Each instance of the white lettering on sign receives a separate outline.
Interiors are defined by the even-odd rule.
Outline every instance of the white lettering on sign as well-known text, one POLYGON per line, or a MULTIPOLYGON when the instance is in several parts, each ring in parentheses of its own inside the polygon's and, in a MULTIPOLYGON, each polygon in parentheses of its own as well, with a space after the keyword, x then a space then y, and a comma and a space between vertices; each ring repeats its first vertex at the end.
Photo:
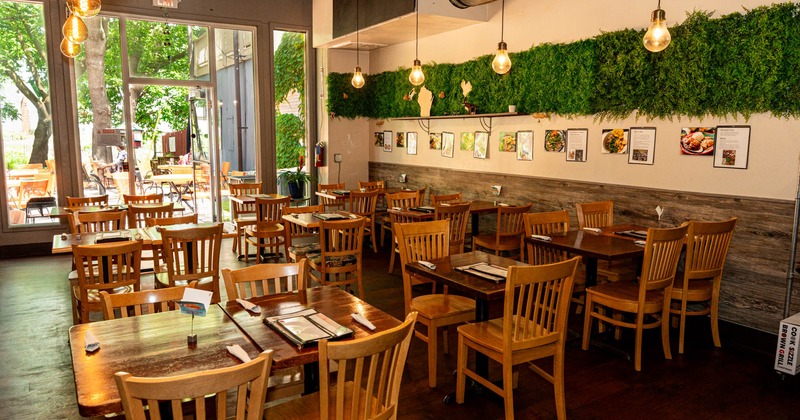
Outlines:
POLYGON ((177 9, 178 5, 178 4, 182 0, 153 0, 153 6, 157 7, 172 8, 177 9))
POLYGON ((788 330, 788 324, 781 324, 781 332, 778 344, 778 351, 777 366, 783 366, 785 362, 785 358, 786 338, 788 330))

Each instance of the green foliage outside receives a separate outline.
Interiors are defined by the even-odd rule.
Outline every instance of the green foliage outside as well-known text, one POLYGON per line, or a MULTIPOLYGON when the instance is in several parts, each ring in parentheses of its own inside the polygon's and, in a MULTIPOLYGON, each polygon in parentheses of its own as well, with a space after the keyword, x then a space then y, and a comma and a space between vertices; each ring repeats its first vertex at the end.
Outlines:
POLYGON ((304 148, 300 141, 304 138, 305 128, 303 120, 298 116, 291 114, 278 114, 276 117, 276 131, 277 143, 276 147, 277 161, 277 168, 281 169, 298 167, 299 161, 299 156, 303 156, 304 148))
MULTIPOLYGON (((506 112, 508 104, 516 104, 518 113, 545 112, 566 115, 597 115, 599 119, 625 118, 635 111, 648 118, 670 118, 680 115, 695 117, 748 117, 754 113, 769 113, 781 117, 800 117, 800 4, 783 3, 710 19, 711 13, 698 11, 689 14, 683 23, 670 27, 673 42, 661 53, 650 53, 642 45, 643 30, 626 29, 601 34, 593 38, 566 44, 545 44, 511 55, 514 64, 510 73, 501 77, 491 70, 491 54, 458 64, 430 64, 422 66, 426 76, 425 87, 433 93, 432 115, 465 115, 460 84, 464 79, 474 86, 466 101, 477 106, 477 113, 506 112)), ((419 116, 418 91, 406 80, 410 69, 402 68, 395 71, 366 75, 366 84, 361 90, 350 86, 351 73, 331 73, 328 77, 328 108, 332 117, 354 118, 358 117, 381 118, 419 116)))
POLYGON ((306 139, 305 114, 305 33, 284 32, 274 57, 275 65, 274 73, 275 81, 275 106, 277 111, 279 105, 295 92, 299 94, 300 101, 298 109, 299 115, 276 113, 276 160, 278 169, 293 168, 298 168, 305 157, 305 148, 304 144, 306 139))

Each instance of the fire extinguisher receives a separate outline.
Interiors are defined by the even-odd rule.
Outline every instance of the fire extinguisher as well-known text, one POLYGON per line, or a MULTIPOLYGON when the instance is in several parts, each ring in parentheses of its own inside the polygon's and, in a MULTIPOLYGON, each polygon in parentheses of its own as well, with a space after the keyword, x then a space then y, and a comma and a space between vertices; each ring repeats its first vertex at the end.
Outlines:
POLYGON ((324 153, 325 147, 324 143, 321 142, 316 144, 315 149, 315 167, 321 167, 325 166, 324 161, 324 153))

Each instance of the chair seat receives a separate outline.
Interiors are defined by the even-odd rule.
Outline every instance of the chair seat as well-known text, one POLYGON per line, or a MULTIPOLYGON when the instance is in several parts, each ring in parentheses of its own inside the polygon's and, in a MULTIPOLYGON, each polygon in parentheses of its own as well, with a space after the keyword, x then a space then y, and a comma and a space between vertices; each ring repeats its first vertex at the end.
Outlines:
POLYGON ((686 281, 681 273, 680 277, 676 277, 672 292, 672 299, 682 299, 683 294, 686 293, 688 301, 706 301, 711 300, 713 292, 713 283, 711 279, 695 279, 688 281, 688 289, 686 286, 686 281))
POLYGON ((473 237, 474 243, 476 245, 491 249, 504 250, 511 250, 520 249, 521 246, 520 237, 500 237, 499 246, 497 244, 497 239, 496 235, 479 235, 473 237))
MULTIPOLYGON (((98 303, 99 305, 100 300, 99 289, 89 289, 87 294, 88 302, 91 303, 98 303)), ((124 287, 119 287, 109 290, 106 289, 104 290, 112 294, 125 293, 130 293, 134 291, 134 288, 131 286, 122 286, 124 287)), ((74 284, 72 288, 74 298, 80 301, 81 299, 80 287, 74 284)))
POLYGON ((461 296, 449 294, 448 295, 440 294, 431 294, 417 297, 411 300, 411 311, 419 311, 419 316, 430 319, 435 319, 449 317, 462 314, 470 314, 474 315, 476 305, 475 300, 461 296))
POLYGON ((320 253, 320 245, 317 241, 316 243, 312 243, 295 245, 289 247, 288 249, 289 253, 296 256, 300 256, 305 255, 311 253, 320 253))
MULTIPOLYGON (((639 289, 639 284, 635 282, 622 281, 618 282, 603 284, 591 287, 585 290, 587 294, 591 294, 594 302, 608 307, 612 309, 620 310, 630 312, 637 312, 637 304, 639 289)), ((649 291, 645 293, 644 309, 644 313, 657 313, 661 312, 663 306, 664 296, 661 291, 649 291)))
MULTIPOLYGON (((458 327, 459 334, 472 341, 481 345, 484 349, 499 353, 503 353, 503 318, 498 318, 483 322, 463 324, 458 327)), ((558 334, 552 333, 544 336, 532 343, 529 347, 537 347, 544 346, 550 343, 554 343, 558 341, 558 334)), ((535 326, 531 326, 527 328, 535 328, 535 326)), ((523 349, 514 349, 518 351, 523 349)))
POLYGON ((257 222, 257 218, 255 214, 243 214, 245 215, 240 215, 236 217, 233 221, 234 223, 239 224, 253 224, 257 222))
MULTIPOLYGON (((320 418, 320 393, 316 392, 269 408, 266 412, 269 419, 303 419, 303 420, 320 418)), ((344 414, 343 418, 347 419, 351 417, 352 408, 349 403, 353 400, 354 384, 349 381, 345 383, 344 400, 344 414)), ((330 389, 329 411, 332 416, 335 416, 336 410, 335 404, 336 386, 331 386, 330 389)), ((365 405, 367 398, 364 390, 360 388, 359 406, 358 413, 365 413, 365 405)), ((374 397, 371 397, 373 406, 380 405, 374 397)))
MULTIPOLYGON (((164 272, 155 272, 155 279, 158 287, 174 287, 169 284, 169 279, 168 274, 164 265, 163 268, 164 272)), ((191 281, 197 281, 197 287, 208 291, 208 287, 199 287, 202 285, 208 285, 212 283, 214 279, 211 277, 205 277, 200 279, 191 281)), ((185 280, 178 280, 175 282, 175 286, 188 286, 189 281, 185 280)))
POLYGON ((254 236, 269 236, 282 235, 285 231, 284 227, 281 223, 271 222, 267 222, 265 223, 260 223, 252 225, 247 227, 245 231, 247 235, 254 236))
MULTIPOLYGON (((355 255, 345 255, 343 256, 338 256, 326 257, 326 267, 342 267, 347 266, 354 265, 359 261, 355 255)), ((309 261, 313 266, 317 267, 321 265, 321 254, 313 252, 306 255, 309 261)))

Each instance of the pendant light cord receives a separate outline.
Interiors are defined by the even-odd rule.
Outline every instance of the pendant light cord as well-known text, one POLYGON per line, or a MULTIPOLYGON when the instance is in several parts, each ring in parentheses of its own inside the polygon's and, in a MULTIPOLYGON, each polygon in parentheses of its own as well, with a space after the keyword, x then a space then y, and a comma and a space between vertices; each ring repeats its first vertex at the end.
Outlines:
POLYGON ((501 42, 504 42, 504 0, 501 0, 501 42))
POLYGON ((356 26, 357 30, 356 34, 357 38, 356 40, 357 52, 357 67, 361 66, 360 65, 360 61, 359 54, 360 56, 359 45, 359 4, 358 0, 356 0, 356 26))
POLYGON ((418 0, 415 2, 416 14, 416 23, 415 52, 415 56, 417 60, 419 56, 418 51, 419 28, 419 2, 418 0))

